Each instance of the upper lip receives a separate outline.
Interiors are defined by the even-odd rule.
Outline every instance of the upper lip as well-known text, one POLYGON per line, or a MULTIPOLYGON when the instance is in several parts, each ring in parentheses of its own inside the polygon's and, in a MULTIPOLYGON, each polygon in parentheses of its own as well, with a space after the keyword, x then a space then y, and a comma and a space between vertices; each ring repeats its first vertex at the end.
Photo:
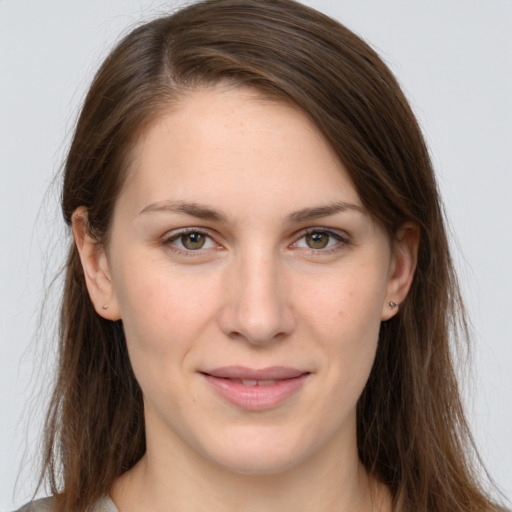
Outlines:
POLYGON ((225 367, 217 368, 202 372, 204 374, 219 378, 243 380, 282 380, 294 378, 301 376, 310 372, 290 367, 280 366, 276 366, 259 369, 254 369, 241 366, 229 366, 225 367))

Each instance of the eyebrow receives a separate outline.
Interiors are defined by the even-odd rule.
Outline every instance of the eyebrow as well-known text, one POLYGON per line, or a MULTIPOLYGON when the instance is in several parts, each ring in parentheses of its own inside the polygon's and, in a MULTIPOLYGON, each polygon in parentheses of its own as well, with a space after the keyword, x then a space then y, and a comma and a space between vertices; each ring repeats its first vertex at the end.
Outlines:
POLYGON ((140 211, 139 215, 155 212, 164 212, 184 214, 202 219, 222 222, 227 223, 227 215, 221 211, 214 208, 202 205, 192 202, 187 202, 179 201, 175 202, 161 201, 148 205, 140 211))
MULTIPOLYGON (((183 214, 206 220, 228 223, 228 216, 220 210, 193 202, 175 201, 177 202, 161 201, 149 205, 145 207, 140 211, 139 215, 155 212, 165 212, 183 214)), ((334 215, 348 211, 356 211, 365 214, 365 209, 361 206, 350 203, 340 201, 325 205, 305 208, 292 213, 286 217, 286 221, 292 223, 303 222, 334 215)))
POLYGON ((328 205, 306 208, 302 209, 287 216, 287 220, 290 222, 302 222, 330 216, 347 211, 356 211, 363 214, 366 214, 366 210, 361 206, 350 203, 339 201, 328 205))

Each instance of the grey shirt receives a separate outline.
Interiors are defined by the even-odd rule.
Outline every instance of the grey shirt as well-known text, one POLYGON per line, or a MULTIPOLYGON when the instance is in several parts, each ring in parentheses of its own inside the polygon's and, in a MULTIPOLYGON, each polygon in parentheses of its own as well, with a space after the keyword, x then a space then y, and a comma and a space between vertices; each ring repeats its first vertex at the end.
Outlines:
MULTIPOLYGON (((37 500, 29 503, 20 508, 17 512, 53 512, 53 498, 50 497, 37 500)), ((119 512, 119 511, 109 496, 106 496, 97 502, 91 512, 119 512)))

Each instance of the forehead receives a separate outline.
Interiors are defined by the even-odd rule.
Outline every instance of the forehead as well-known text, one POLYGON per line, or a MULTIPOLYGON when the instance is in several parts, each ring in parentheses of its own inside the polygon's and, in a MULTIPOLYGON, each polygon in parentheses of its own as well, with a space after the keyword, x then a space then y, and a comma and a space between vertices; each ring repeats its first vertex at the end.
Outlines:
POLYGON ((247 205, 257 201, 260 206, 278 201, 284 209, 302 207, 309 203, 344 201, 362 204, 342 164, 320 132, 303 111, 288 102, 265 98, 255 90, 239 87, 217 86, 187 93, 146 130, 138 142, 129 174, 120 198, 143 208, 150 203, 169 199, 205 202, 217 204, 229 202, 229 206, 247 205))

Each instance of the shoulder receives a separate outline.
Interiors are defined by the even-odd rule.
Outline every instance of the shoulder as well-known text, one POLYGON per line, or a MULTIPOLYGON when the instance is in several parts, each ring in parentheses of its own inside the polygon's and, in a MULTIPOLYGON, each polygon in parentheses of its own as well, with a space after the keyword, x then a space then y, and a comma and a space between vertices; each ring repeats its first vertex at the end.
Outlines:
POLYGON ((28 503, 23 506, 15 512, 53 512, 53 498, 49 497, 50 498, 45 498, 36 500, 28 503))
POLYGON ((93 512, 119 512, 119 511, 114 503, 109 496, 105 496, 105 497, 99 500, 96 504, 93 510, 93 512))
MULTIPOLYGON (((28 503, 20 508, 15 512, 54 512, 54 505, 53 507, 54 499, 50 497, 36 500, 28 503)), ((117 508, 111 499, 107 496, 98 501, 93 507, 92 512, 119 512, 117 508)))

